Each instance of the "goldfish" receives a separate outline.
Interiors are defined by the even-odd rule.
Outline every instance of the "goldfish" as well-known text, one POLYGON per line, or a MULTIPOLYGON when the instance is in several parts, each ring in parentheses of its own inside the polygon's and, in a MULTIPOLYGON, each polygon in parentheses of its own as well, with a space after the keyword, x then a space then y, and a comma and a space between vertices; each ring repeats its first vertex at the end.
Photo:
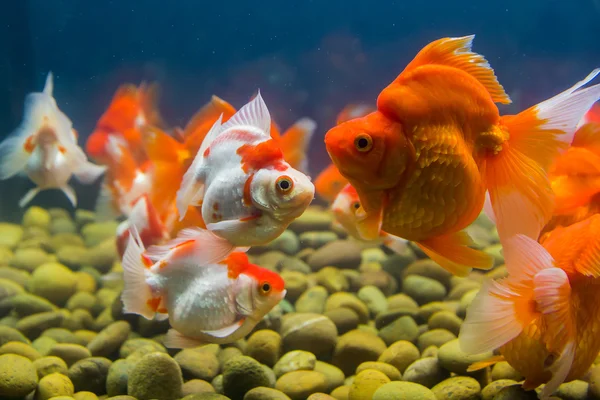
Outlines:
POLYGON ((138 314, 148 319, 168 317, 171 328, 167 333, 164 343, 169 348, 195 347, 207 343, 226 344, 245 337, 267 313, 285 297, 284 281, 277 273, 250 263, 245 252, 236 251, 223 258, 223 254, 209 250, 222 247, 213 245, 217 238, 208 231, 195 229, 183 230, 177 239, 169 244, 145 250, 135 226, 131 230, 129 242, 123 260, 125 284, 122 296, 125 312, 138 314))
MULTIPOLYGON (((348 180, 340 173, 336 166, 332 163, 322 171, 317 177, 314 182, 317 195, 324 200, 330 203, 332 203, 343 188, 348 184, 348 180)), ((362 117, 374 111, 374 107, 364 104, 348 104, 338 115, 336 121, 338 125, 351 119, 362 117)))
POLYGON ((330 129, 325 136, 325 144, 330 157, 341 173, 358 192, 361 208, 357 210, 359 234, 365 239, 377 239, 381 230, 414 242, 432 259, 455 275, 466 276, 472 268, 489 269, 494 264, 491 256, 469 247, 473 242, 464 229, 475 220, 483 208, 487 192, 496 220, 500 239, 520 233, 536 240, 553 213, 553 195, 547 173, 550 164, 571 142, 577 123, 600 95, 600 85, 584 88, 600 71, 595 70, 583 80, 556 96, 515 115, 500 116, 496 103, 507 104, 511 101, 484 57, 471 51, 473 36, 456 38, 442 38, 425 46, 391 84, 382 90, 377 99, 377 110, 367 116, 347 121, 330 129))
POLYGON ((157 211, 150 200, 148 195, 144 194, 135 202, 131 212, 127 219, 120 223, 117 229, 116 235, 117 237, 116 242, 119 258, 122 259, 129 240, 130 229, 134 225, 140 236, 142 244, 146 247, 157 244, 170 238, 168 230, 157 211))
POLYGON ((145 162, 147 158, 143 151, 141 134, 140 129, 147 125, 162 126, 162 118, 157 109, 158 88, 157 84, 148 85, 143 82, 139 87, 129 84, 121 85, 114 95, 108 108, 98 121, 94 130, 90 135, 86 143, 86 152, 95 160, 100 163, 105 164, 109 162, 107 148, 109 138, 114 137, 121 139, 126 147, 131 150, 137 162, 145 162))
POLYGON ((154 165, 150 159, 139 165, 130 149, 122 140, 113 136, 108 139, 107 146, 107 172, 96 205, 96 213, 100 219, 112 219, 123 215, 128 216, 131 212, 134 205, 139 198, 150 191, 152 186, 154 169, 154 165))
POLYGON ((186 172, 177 195, 177 207, 181 220, 185 217, 189 206, 200 206, 206 228, 236 245, 245 246, 265 244, 279 236, 291 222, 303 213, 314 197, 314 186, 306 175, 293 168, 284 160, 282 151, 269 134, 271 123, 269 112, 260 94, 244 106, 223 125, 220 117, 214 124, 206 136, 193 162, 186 172))
POLYGON ((591 122, 596 123, 600 123, 600 103, 595 103, 585 115, 580 122, 580 126, 591 122))
POLYGON ((468 370, 477 370, 504 359, 525 378, 523 387, 529 391, 545 383, 539 397, 546 400, 563 382, 581 378, 589 369, 600 350, 600 238, 600 213, 595 215, 567 227, 557 227, 540 243, 524 235, 516 235, 504 241, 503 248, 508 277, 496 281, 489 279, 485 281, 469 307, 459 335, 459 343, 463 351, 470 354, 477 354, 498 349, 500 356, 471 365, 468 370))
POLYGON ((572 143, 565 153, 559 155, 550 167, 548 175, 550 179, 552 189, 555 194, 555 205, 552 219, 546 225, 540 235, 544 235, 558 226, 567 226, 600 212, 600 123, 591 122, 583 125, 576 132, 572 143))
POLYGON ((330 203, 332 203, 343 188, 348 184, 348 180, 342 175, 334 164, 331 164, 322 171, 315 180, 314 184, 316 193, 323 199, 330 203))
MULTIPOLYGON (((360 206, 360 200, 356 191, 352 186, 347 184, 337 196, 331 207, 337 223, 352 237, 358 240, 362 240, 357 228, 357 218, 356 213, 360 206)), ((406 247, 407 240, 386 233, 381 230, 380 238, 375 241, 382 241, 385 246, 396 252, 402 252, 406 247)))
POLYGON ((58 107, 53 94, 53 76, 50 71, 47 76, 43 92, 34 92, 27 95, 25 101, 23 118, 20 124, 0 145, 0 179, 6 179, 23 172, 35 183, 36 187, 30 190, 21 198, 19 204, 22 208, 31 201, 40 191, 50 189, 60 189, 66 196, 73 206, 77 205, 76 192, 67 184, 73 174, 81 183, 91 183, 104 173, 105 168, 90 163, 82 149, 77 144, 77 133, 73 128, 72 122, 58 107))

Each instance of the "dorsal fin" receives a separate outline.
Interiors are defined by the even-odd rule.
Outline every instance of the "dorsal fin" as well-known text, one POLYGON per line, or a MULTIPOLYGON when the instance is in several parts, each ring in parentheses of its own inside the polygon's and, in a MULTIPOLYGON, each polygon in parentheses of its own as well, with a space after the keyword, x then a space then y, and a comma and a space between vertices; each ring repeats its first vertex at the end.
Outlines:
POLYGON ((269 111, 259 91, 256 97, 244 106, 222 126, 224 131, 234 126, 251 126, 257 128, 266 135, 270 135, 271 120, 269 111))
POLYGON ((53 96, 53 73, 50 71, 47 76, 46 78, 45 85, 43 91, 43 93, 48 95, 49 96, 53 96))
POLYGON ((487 90, 491 96, 493 101, 497 103, 510 104, 511 100, 498 80, 486 59, 481 55, 471 51, 472 43, 475 35, 453 38, 444 38, 434 41, 423 48, 412 61, 408 64, 403 73, 410 71, 420 66, 428 64, 433 64, 444 65, 460 69, 468 73, 480 82, 487 90))

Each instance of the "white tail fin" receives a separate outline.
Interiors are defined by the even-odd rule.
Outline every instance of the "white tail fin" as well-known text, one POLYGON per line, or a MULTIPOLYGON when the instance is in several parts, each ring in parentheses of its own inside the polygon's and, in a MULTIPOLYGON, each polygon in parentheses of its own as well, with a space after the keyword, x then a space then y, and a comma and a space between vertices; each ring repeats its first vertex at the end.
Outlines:
POLYGON ((61 190, 65 195, 68 199, 74 208, 75 207, 77 206, 77 199, 76 194, 74 190, 71 186, 67 185, 65 185, 60 188, 61 190))
POLYGON ((96 165, 88 161, 84 162, 74 173, 75 176, 80 182, 88 184, 92 183, 106 171, 106 166, 96 165))
POLYGON ((394 252, 399 253, 403 253, 406 249, 407 244, 408 240, 389 234, 385 234, 383 241, 384 245, 394 252))
POLYGON ((199 340, 190 338, 183 335, 177 331, 173 329, 169 329, 163 340, 163 344, 168 348, 182 348, 180 349, 189 348, 193 348, 202 346, 208 343, 199 340))
POLYGON ((15 175, 24 170, 31 154, 30 152, 26 151, 25 146, 29 132, 26 122, 24 120, 20 126, 15 129, 0 145, 0 179, 7 179, 15 175))
POLYGON ((133 313, 141 315, 147 319, 152 319, 156 313, 149 307, 148 302, 152 297, 151 289, 146 282, 148 271, 142 259, 142 255, 145 250, 138 232, 133 226, 130 230, 130 236, 126 250, 123 258, 122 265, 124 273, 124 288, 121 298, 124 303, 124 313, 133 313))

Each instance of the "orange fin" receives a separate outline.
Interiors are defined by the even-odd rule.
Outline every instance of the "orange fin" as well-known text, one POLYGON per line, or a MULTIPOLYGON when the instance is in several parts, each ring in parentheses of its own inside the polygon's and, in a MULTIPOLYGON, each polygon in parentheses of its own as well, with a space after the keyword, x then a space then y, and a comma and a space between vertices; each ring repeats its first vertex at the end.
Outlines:
POLYGON ((596 174, 600 175, 600 156, 591 151, 586 148, 578 147, 570 147, 565 153, 560 155, 555 161, 549 171, 549 176, 564 175, 592 175, 596 174))
POLYGON ((468 275, 472 268, 487 270, 493 267, 493 257, 481 251, 467 247, 474 244, 472 240, 466 232, 461 231, 454 233, 435 237, 420 241, 416 243, 431 259, 435 261, 441 266, 457 276, 464 276, 468 275))
POLYGON ((210 101, 197 112, 191 119, 184 129, 183 136, 185 139, 185 145, 192 154, 196 153, 200 147, 205 137, 215 122, 222 114, 222 121, 225 121, 232 117, 236 112, 235 108, 230 104, 216 96, 213 95, 210 101))
POLYGON ((574 135, 572 143, 572 147, 579 147, 587 149, 595 154, 600 156, 600 121, 598 122, 591 122, 584 125, 579 128, 574 135))
POLYGON ((160 96, 160 87, 158 83, 155 82, 148 85, 142 83, 138 89, 139 100, 141 109, 145 118, 145 125, 163 126, 164 122, 162 117, 160 114, 158 106, 158 100, 160 96))
POLYGON ((149 159, 153 161, 162 161, 182 164, 190 156, 189 152, 185 149, 184 145, 168 134, 160 129, 152 126, 153 127, 148 127, 142 128, 142 133, 143 143, 149 159))
POLYGON ((505 361, 505 357, 501 355, 497 355, 490 358, 486 360, 473 363, 467 368, 467 372, 471 372, 480 370, 496 364, 496 363, 505 361))
POLYGON ((487 160, 485 181, 489 190, 491 202, 497 222, 498 232, 501 240, 520 233, 537 239, 542 228, 549 220, 552 215, 554 205, 553 195, 546 172, 552 162, 571 142, 578 122, 595 101, 600 97, 600 84, 584 89, 580 89, 600 73, 599 68, 572 87, 554 97, 528 109, 515 116, 502 116, 500 123, 509 133, 509 138, 499 153, 487 155, 487 160))
POLYGON ((299 120, 282 135, 278 141, 284 156, 285 161, 289 163, 292 167, 301 171, 306 172, 308 168, 308 162, 306 152, 308 151, 311 139, 316 129, 316 125, 315 121, 309 118, 303 118, 299 120))
POLYGON ((425 46, 407 66, 403 72, 407 72, 423 65, 430 64, 444 65, 460 69, 468 73, 484 85, 491 96, 493 101, 497 103, 507 104, 511 103, 510 98, 498 81, 493 70, 485 58, 481 55, 471 51, 472 44, 475 34, 470 36, 451 38, 443 38, 435 41, 425 46))

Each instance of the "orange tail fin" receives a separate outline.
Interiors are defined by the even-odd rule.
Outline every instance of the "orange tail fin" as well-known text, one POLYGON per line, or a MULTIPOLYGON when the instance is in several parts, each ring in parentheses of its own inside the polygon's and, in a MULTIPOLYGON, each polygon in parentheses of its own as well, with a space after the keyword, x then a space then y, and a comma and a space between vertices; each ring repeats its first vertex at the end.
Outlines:
POLYGON ((160 86, 157 82, 147 85, 143 82, 138 89, 139 103, 145 119, 144 125, 164 126, 164 121, 158 109, 158 103, 160 95, 160 86))
POLYGON ((194 157, 197 153, 206 135, 220 115, 223 115, 222 122, 226 121, 234 115, 236 111, 232 105, 216 96, 213 95, 210 102, 205 105, 194 115, 186 126, 183 135, 185 139, 185 143, 186 147, 194 157))
POLYGON ((537 238, 541 230, 551 217, 554 205, 553 195, 546 172, 560 151, 568 147, 572 140, 578 122, 591 106, 600 96, 600 84, 584 89, 580 89, 600 73, 600 69, 596 69, 586 78, 569 89, 550 99, 530 108, 515 116, 503 116, 500 124, 508 130, 509 138, 499 153, 488 156, 485 171, 485 181, 489 191, 491 203, 497 223, 498 232, 501 240, 520 233, 532 238, 537 238))
POLYGON ((493 258, 489 255, 481 251, 473 249, 467 246, 473 245, 472 239, 464 232, 458 232, 450 234, 431 238, 416 243, 430 258, 455 275, 460 276, 467 276, 472 269, 475 268, 487 270, 493 267, 493 258))
POLYGON ((315 131, 316 127, 315 121, 309 118, 301 118, 280 137, 279 144, 283 153, 285 161, 286 161, 294 168, 307 173, 308 163, 306 153, 309 147, 310 141, 315 131))

